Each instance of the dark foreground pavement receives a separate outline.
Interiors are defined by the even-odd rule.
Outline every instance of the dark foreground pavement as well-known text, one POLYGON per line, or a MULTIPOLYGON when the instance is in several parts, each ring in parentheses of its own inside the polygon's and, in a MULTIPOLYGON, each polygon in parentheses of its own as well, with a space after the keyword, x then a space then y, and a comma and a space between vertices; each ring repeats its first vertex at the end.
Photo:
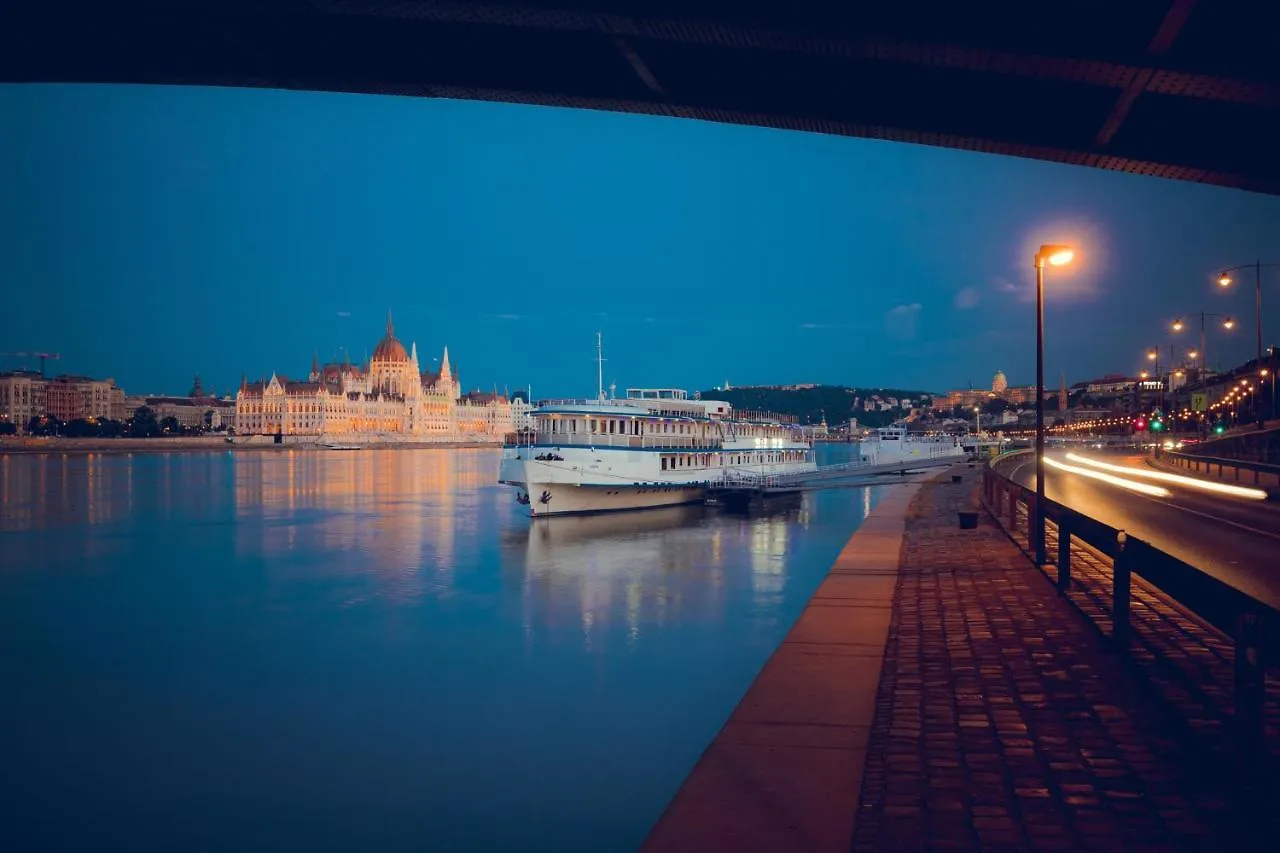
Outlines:
MULTIPOLYGON (((979 476, 975 468, 957 485, 944 478, 923 485, 907 515, 894 602, 854 828, 853 850, 1271 850, 1271 820, 1238 791, 1230 758, 1216 745, 1229 722, 1212 702, 1198 704, 1190 727, 1187 706, 1151 680, 1150 664, 1112 647, 1098 628, 1052 586, 984 512, 977 530, 958 530, 957 509, 976 504, 979 476)), ((1202 662, 1221 650, 1195 647, 1194 631, 1166 646, 1202 662)), ((1171 605, 1148 591, 1142 607, 1154 614, 1171 605)), ((1165 621, 1186 622, 1186 613, 1170 611, 1165 621)))

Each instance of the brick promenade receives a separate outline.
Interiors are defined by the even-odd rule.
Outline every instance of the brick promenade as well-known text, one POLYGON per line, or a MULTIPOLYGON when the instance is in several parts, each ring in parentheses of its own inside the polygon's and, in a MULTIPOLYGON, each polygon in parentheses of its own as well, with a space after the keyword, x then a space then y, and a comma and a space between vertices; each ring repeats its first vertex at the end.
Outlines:
MULTIPOLYGON (((984 512, 977 530, 958 530, 956 511, 977 501, 979 473, 975 467, 956 485, 944 478, 923 485, 908 512, 895 597, 854 828, 853 850, 1272 850, 1257 810, 1242 805, 1229 764, 1213 740, 1226 723, 1207 702, 1191 723, 1138 673, 1150 664, 1110 650, 1100 630, 1064 599, 984 512), (1207 730, 1209 744, 1195 732, 1207 730)), ((1154 602, 1149 613, 1177 622, 1187 618, 1154 602)), ((1222 652, 1186 647, 1184 657, 1197 662, 1222 652)), ((1135 601, 1135 623, 1144 620, 1135 601)))

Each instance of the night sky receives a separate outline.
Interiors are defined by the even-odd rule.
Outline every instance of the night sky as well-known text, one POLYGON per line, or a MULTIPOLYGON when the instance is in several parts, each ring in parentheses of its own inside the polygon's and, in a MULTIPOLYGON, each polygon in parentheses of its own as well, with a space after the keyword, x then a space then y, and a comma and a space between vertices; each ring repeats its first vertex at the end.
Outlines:
MULTIPOLYGON (((1017 385, 1034 380, 1032 255, 1039 242, 1075 242, 1081 257, 1074 268, 1049 272, 1047 374, 1077 380, 1144 367, 1143 350, 1171 342, 1167 324, 1179 313, 1206 310, 1238 315, 1237 331, 1211 337, 1212 360, 1241 361, 1254 353, 1252 286, 1222 292, 1212 282, 1221 265, 1280 258, 1280 199, 1095 170, 899 144, 642 116, 456 101, 214 88, 0 85, 0 351, 49 350, 63 354, 56 370, 114 377, 129 393, 185 393, 195 372, 222 393, 246 375, 304 375, 314 352, 331 360, 346 346, 356 361, 377 345, 390 308, 404 344, 416 341, 426 368, 446 345, 467 389, 533 386, 535 397, 593 393, 595 331, 604 332, 607 385, 703 388, 716 384, 818 382, 930 389, 986 385, 999 368, 1017 385)), ((1269 343, 1280 334, 1280 269, 1266 283, 1269 343)), ((0 357, 0 370, 22 365, 0 357)))

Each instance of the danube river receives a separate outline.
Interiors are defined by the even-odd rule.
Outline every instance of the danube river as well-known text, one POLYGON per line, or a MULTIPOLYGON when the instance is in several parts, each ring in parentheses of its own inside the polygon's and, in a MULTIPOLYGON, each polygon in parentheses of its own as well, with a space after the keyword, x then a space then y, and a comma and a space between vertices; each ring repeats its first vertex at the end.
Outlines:
MULTIPOLYGON (((633 851, 800 612, 877 496, 877 489, 830 489, 761 515, 732 515, 701 507, 531 521, 519 513, 512 490, 495 485, 497 450, 371 450, 0 456, 0 791, 7 816, 0 826, 0 850, 126 850, 633 851)), ((846 447, 819 447, 834 462, 846 447)))

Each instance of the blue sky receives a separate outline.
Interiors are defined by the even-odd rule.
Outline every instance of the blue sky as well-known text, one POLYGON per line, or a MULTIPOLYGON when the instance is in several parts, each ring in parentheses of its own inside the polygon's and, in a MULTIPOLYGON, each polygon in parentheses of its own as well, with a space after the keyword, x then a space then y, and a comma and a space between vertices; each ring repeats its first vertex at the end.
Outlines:
MULTIPOLYGON (((606 384, 699 388, 721 383, 821 382, 931 389, 983 385, 1001 368, 1016 385, 1034 380, 1031 254, 1041 241, 1078 243, 1081 263, 1049 274, 1047 374, 1075 379, 1141 368, 1144 348, 1169 345, 1168 322, 1179 313, 1204 310, 1238 315, 1237 333, 1211 339, 1210 357, 1241 361, 1254 351, 1252 289, 1219 291, 1212 280, 1220 265, 1280 257, 1280 198, 1079 168, 907 145, 652 117, 455 101, 213 88, 41 85, 0 87, 0 281, 4 282, 0 351, 53 350, 64 355, 58 369, 114 377, 131 393, 185 392, 195 372, 222 391, 245 375, 305 374, 314 350, 327 359, 346 346, 357 359, 378 342, 390 307, 401 339, 416 342, 427 364, 446 343, 468 389, 533 385, 536 397, 593 392, 595 331, 605 335, 606 384)), ((1280 315, 1280 270, 1266 284, 1272 319, 1280 315)), ((1271 320, 1266 340, 1280 336, 1280 320, 1271 320)))

